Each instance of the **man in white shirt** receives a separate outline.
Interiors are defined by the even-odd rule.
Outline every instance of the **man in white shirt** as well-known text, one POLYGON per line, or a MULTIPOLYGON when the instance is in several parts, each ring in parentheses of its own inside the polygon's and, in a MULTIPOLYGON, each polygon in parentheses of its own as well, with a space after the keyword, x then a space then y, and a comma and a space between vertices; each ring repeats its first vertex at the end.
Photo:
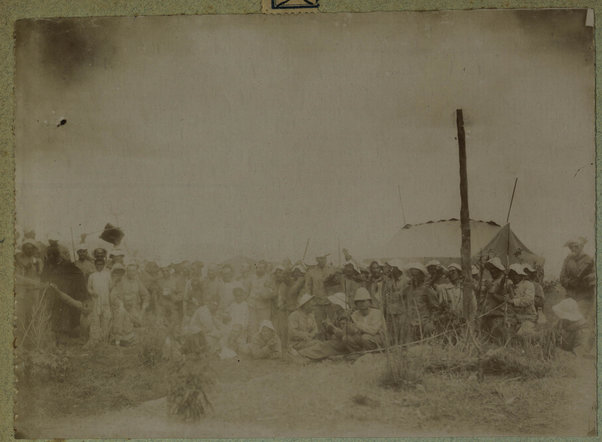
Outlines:
POLYGON ((94 343, 108 340, 110 329, 110 323, 112 315, 110 305, 111 275, 108 269, 106 268, 104 259, 97 258, 94 263, 95 265, 95 272, 91 273, 88 278, 87 287, 89 293, 92 298, 92 312, 90 316, 90 326, 89 343, 94 343))

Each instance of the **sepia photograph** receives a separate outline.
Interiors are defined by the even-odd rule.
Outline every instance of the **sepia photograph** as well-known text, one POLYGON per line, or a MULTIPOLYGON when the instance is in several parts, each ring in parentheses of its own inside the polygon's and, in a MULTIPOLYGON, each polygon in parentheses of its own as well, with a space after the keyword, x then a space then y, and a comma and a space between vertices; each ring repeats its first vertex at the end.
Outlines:
POLYGON ((597 437, 595 53, 592 9, 486 10, 412 12, 318 13, 318 1, 307 2, 314 13, 53 18, 19 19, 15 24, 15 184, 16 192, 14 346, 14 438, 243 438, 516 436, 597 437))

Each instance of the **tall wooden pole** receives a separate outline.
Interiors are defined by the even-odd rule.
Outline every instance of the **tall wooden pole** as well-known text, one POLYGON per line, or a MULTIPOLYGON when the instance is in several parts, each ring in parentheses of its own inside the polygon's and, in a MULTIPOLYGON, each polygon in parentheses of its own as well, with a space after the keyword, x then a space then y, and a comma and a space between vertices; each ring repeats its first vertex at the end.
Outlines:
POLYGON ((466 153, 465 134, 462 109, 457 109, 456 113, 457 121, 457 129, 459 148, 460 184, 461 207, 460 211, 461 231, 462 240, 461 243, 461 262, 464 279, 463 286, 463 310, 464 316, 468 321, 474 317, 473 302, 471 264, 471 251, 470 224, 468 198, 467 164, 466 153))

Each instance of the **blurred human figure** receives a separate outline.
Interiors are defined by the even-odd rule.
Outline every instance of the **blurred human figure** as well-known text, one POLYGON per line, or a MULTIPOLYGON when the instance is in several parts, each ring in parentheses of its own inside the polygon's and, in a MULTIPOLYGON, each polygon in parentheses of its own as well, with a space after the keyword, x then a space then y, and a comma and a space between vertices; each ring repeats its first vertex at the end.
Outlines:
POLYGON ((221 280, 222 282, 219 289, 219 307, 221 311, 226 312, 231 304, 234 302, 233 289, 234 287, 239 285, 239 282, 234 279, 234 270, 230 264, 224 264, 221 269, 221 280))
POLYGON ((372 307, 372 300, 368 291, 364 288, 359 288, 355 294, 354 299, 356 310, 351 315, 351 324, 350 331, 345 338, 348 348, 352 351, 372 350, 383 346, 385 327, 385 321, 381 310, 372 307))
POLYGON ((393 346, 404 341, 407 337, 404 331, 406 328, 404 324, 404 319, 407 314, 408 306, 403 295, 404 291, 409 284, 409 281, 403 273, 401 260, 393 260, 389 262, 389 276, 386 276, 383 291, 383 311, 390 341, 393 346))
POLYGON ((415 339, 422 339, 431 335, 434 331, 434 327, 433 318, 436 311, 439 307, 439 302, 436 293, 431 286, 425 284, 427 278, 428 272, 422 264, 418 263, 409 264, 410 279, 410 284, 405 288, 403 296, 406 298, 410 312, 410 321, 415 339))
POLYGON ((121 294, 121 290, 120 286, 125 274, 125 267, 119 263, 115 263, 111 269, 111 286, 110 299, 112 322, 111 321, 110 341, 118 346, 126 346, 131 345, 135 342, 134 321, 135 320, 125 307, 121 294))
POLYGON ((370 278, 368 282, 367 287, 371 297, 372 303, 372 307, 375 308, 382 309, 383 301, 383 290, 385 282, 385 276, 383 271, 383 267, 376 261, 371 261, 369 268, 370 274, 370 278))
POLYGON ((537 317, 538 324, 542 319, 545 323, 545 318, 543 312, 545 300, 545 296, 544 291, 539 279, 539 272, 534 267, 527 263, 523 265, 523 269, 527 276, 528 280, 532 282, 535 290, 535 296, 534 305, 537 312, 537 317))
POLYGON ((189 322, 189 327, 197 327, 201 329, 203 333, 209 349, 213 353, 218 353, 221 349, 221 341, 224 336, 223 333, 223 324, 217 319, 216 315, 218 308, 218 303, 214 301, 209 301, 207 304, 200 307, 194 312, 189 322))
POLYGON ((140 281, 138 277, 138 265, 134 263, 129 263, 126 268, 125 277, 121 278, 118 283, 113 286, 112 295, 120 298, 124 306, 135 326, 142 326, 143 314, 146 310, 148 306, 149 294, 146 288, 140 281))
POLYGON ((228 318, 229 316, 229 324, 228 347, 237 352, 246 345, 248 338, 249 314, 249 308, 246 299, 246 293, 242 284, 238 283, 233 289, 234 302, 229 307, 228 318))
POLYGON ((314 314, 313 300, 316 298, 308 293, 304 293, 299 299, 297 309, 289 315, 288 322, 288 331, 289 347, 297 351, 310 346, 315 345, 318 341, 316 339, 318 332, 318 328, 314 314))
POLYGON ((253 359, 278 359, 282 357, 282 348, 280 340, 271 321, 265 320, 260 323, 259 330, 252 338, 250 344, 250 354, 253 359))
POLYGON ((305 275, 305 286, 304 290, 315 298, 313 302, 315 319, 318 325, 320 337, 324 339, 324 330, 321 326, 327 315, 327 310, 330 303, 327 298, 328 294, 326 287, 326 281, 333 276, 337 270, 333 267, 327 265, 327 258, 330 254, 323 254, 316 257, 316 265, 310 268, 305 275))
POLYGON ((15 292, 16 300, 15 307, 16 325, 15 332, 18 345, 25 344, 20 341, 25 335, 25 331, 30 323, 36 306, 39 301, 40 275, 42 267, 42 261, 37 257, 38 249, 37 242, 33 239, 29 238, 25 238, 21 246, 21 251, 15 255, 15 292))
POLYGON ((528 280, 526 273, 524 271, 524 266, 520 264, 513 264, 509 266, 508 276, 512 283, 511 289, 507 301, 512 307, 512 312, 514 316, 515 327, 514 329, 519 336, 526 336, 531 335, 534 331, 537 316, 534 303, 535 301, 535 288, 532 282, 528 280))
POLYGON ((583 250, 587 240, 582 237, 568 240, 564 245, 570 249, 569 255, 565 259, 560 275, 560 283, 566 289, 568 297, 575 299, 583 316, 588 323, 589 327, 592 332, 588 340, 590 346, 593 346, 595 339, 594 335, 596 315, 596 274, 595 263, 592 257, 586 254, 583 250))
POLYGON ((217 266, 213 264, 208 266, 206 278, 202 280, 203 303, 213 302, 220 303, 220 294, 222 282, 219 276, 219 270, 217 266))
POLYGON ((484 302, 482 324, 483 329, 491 335, 495 339, 503 341, 506 340, 508 320, 508 307, 505 301, 511 285, 508 280, 505 274, 506 270, 499 257, 494 257, 485 262, 484 267, 491 276, 491 279, 484 279, 482 283, 482 290, 484 298, 484 302))
POLYGON ((81 244, 77 247, 76 251, 78 258, 74 263, 82 272, 87 283, 89 275, 95 271, 95 265, 93 261, 88 254, 87 246, 85 244, 81 244))
POLYGON ((88 292, 92 299, 92 310, 90 316, 90 330, 88 343, 93 344, 100 342, 107 342, 109 337, 111 320, 112 316, 110 299, 111 283, 111 275, 103 259, 99 258, 95 260, 95 271, 89 276, 87 284, 88 292))
POLYGON ((425 266, 427 270, 428 275, 424 285, 431 287, 436 291, 438 285, 448 282, 445 273, 445 267, 437 260, 431 260, 425 266))
MULTIPOLYGON (((46 254, 46 262, 40 278, 42 282, 47 282, 53 284, 59 290, 75 300, 84 303, 88 298, 86 283, 82 272, 72 263, 64 258, 58 245, 53 245, 48 247, 46 254)), ((52 330, 57 334, 79 335, 79 330, 81 310, 61 300, 59 296, 54 296, 50 292, 51 300, 51 318, 52 330)))
POLYGON ((274 286, 270 275, 267 271, 267 262, 262 260, 257 263, 255 273, 250 279, 250 290, 247 302, 249 305, 249 333, 253 335, 258 331, 261 321, 266 320, 271 320, 272 307, 272 303, 275 297, 274 286))

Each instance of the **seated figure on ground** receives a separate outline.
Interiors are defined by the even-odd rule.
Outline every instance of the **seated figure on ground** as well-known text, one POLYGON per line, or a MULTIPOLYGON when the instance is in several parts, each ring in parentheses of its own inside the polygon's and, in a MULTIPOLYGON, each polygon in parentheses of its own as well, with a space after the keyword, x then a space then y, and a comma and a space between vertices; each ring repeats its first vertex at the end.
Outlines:
POLYGON ((371 306, 371 298, 369 292, 362 287, 357 290, 354 298, 354 302, 357 310, 352 313, 351 318, 351 323, 348 328, 348 332, 344 338, 344 341, 350 351, 373 350, 383 346, 384 341, 385 323, 382 311, 371 306))
POLYGON ((249 347, 250 356, 254 359, 279 359, 282 355, 281 342, 271 321, 263 320, 260 324, 260 330, 252 337, 249 347))
POLYGON ((316 338, 318 333, 318 329, 313 312, 313 302, 314 297, 308 293, 304 293, 300 298, 297 305, 297 309, 289 315, 288 322, 289 330, 288 335, 290 348, 296 350, 300 350, 311 346, 318 342, 316 338))
POLYGON ((585 356, 589 354, 587 340, 589 333, 588 323, 579 310, 579 306, 575 300, 571 298, 567 298, 552 307, 552 310, 559 320, 556 326, 556 331, 558 335, 558 344, 562 349, 573 353, 578 356, 585 356))

